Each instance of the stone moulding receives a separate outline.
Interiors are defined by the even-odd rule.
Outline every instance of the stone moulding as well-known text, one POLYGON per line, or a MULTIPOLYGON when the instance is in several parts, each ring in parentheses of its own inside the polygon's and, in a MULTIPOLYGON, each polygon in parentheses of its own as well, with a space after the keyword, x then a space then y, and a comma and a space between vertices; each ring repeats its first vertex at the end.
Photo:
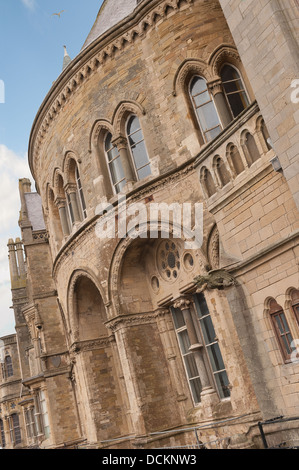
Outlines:
MULTIPOLYGON (((123 50, 126 46, 134 41, 136 37, 143 37, 147 34, 148 28, 154 26, 157 21, 165 17, 169 8, 175 12, 180 10, 181 0, 167 0, 163 1, 153 0, 141 3, 133 12, 133 13, 102 35, 79 53, 78 55, 61 74, 54 83, 40 107, 33 124, 29 141, 29 165, 34 179, 36 179, 34 169, 39 154, 42 141, 53 121, 68 100, 86 79, 93 73, 109 58, 113 58, 116 52, 123 50)), ((193 4, 194 0, 184 0, 184 6, 193 4)))

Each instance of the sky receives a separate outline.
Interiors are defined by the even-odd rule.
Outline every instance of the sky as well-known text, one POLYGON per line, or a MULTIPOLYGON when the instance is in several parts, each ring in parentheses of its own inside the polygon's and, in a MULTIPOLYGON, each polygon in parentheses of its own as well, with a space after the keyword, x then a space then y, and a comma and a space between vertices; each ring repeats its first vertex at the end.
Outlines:
POLYGON ((11 298, 7 243, 9 238, 21 237, 18 221, 20 206, 18 187, 18 179, 26 177, 32 181, 32 191, 35 191, 35 185, 28 166, 27 154, 30 132, 36 114, 52 84, 62 72, 64 50, 62 46, 66 45, 68 53, 72 59, 79 53, 92 26, 102 3, 100 0, 0 0, 0 202, 0 338, 15 333, 15 325, 11 298), (59 17, 53 14, 63 11, 59 17))

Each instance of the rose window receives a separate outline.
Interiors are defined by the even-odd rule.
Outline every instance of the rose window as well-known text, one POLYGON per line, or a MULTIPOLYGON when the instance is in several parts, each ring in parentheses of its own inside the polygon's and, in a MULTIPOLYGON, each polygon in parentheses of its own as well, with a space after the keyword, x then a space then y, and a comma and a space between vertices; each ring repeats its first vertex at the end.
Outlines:
POLYGON ((159 250, 158 257, 158 262, 159 268, 164 276, 168 280, 172 280, 178 278, 178 273, 180 269, 180 256, 179 251, 177 245, 173 241, 167 240, 162 243, 159 250))

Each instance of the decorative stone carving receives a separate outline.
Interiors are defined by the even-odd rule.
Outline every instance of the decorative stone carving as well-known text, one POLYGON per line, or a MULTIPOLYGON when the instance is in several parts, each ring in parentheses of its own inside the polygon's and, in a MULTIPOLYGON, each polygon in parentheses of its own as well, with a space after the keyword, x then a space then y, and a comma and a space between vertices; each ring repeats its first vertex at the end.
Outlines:
POLYGON ((198 292, 202 292, 206 289, 214 289, 223 290, 223 289, 231 286, 236 285, 236 281, 232 275, 226 271, 222 269, 210 271, 207 275, 203 276, 197 276, 194 280, 197 285, 199 290, 198 292))

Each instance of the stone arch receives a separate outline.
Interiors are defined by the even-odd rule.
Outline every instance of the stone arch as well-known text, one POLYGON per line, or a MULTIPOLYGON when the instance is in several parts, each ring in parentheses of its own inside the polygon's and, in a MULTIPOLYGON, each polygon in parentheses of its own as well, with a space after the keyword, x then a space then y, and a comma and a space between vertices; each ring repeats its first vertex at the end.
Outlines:
POLYGON ((126 134, 125 127, 125 123, 127 118, 130 114, 134 114, 139 117, 146 114, 144 107, 136 101, 121 101, 118 105, 114 111, 112 121, 115 132, 115 136, 121 136, 119 135, 125 136, 126 134))
POLYGON ((244 129, 241 134, 240 139, 241 146, 243 150, 247 163, 249 167, 256 161, 261 157, 258 148, 254 135, 247 129, 244 129))
POLYGON ((202 186, 204 190, 204 193, 208 198, 215 194, 217 190, 216 186, 211 173, 209 169, 205 166, 201 168, 200 173, 200 181, 202 186))
POLYGON ((64 189, 65 180, 63 172, 60 168, 56 168, 53 173, 52 187, 54 188, 54 193, 55 197, 65 197, 63 187, 64 189))
POLYGON ((107 319, 107 315, 104 298, 105 299, 102 289, 99 285, 97 278, 89 269, 81 269, 73 272, 69 280, 67 291, 68 319, 67 319, 73 340, 77 341, 94 340, 108 335, 108 330, 104 324, 107 319), (85 313, 85 318, 82 317, 85 313))
POLYGON ((93 147, 97 147, 99 142, 99 138, 104 134, 109 131, 113 136, 115 134, 113 126, 110 121, 104 119, 100 119, 95 121, 92 126, 89 137, 89 152, 91 152, 93 147))
POLYGON ((220 187, 223 187, 227 185, 231 180, 231 176, 226 166, 226 163, 220 155, 215 155, 213 162, 214 171, 220 184, 220 187))
POLYGON ((211 69, 213 79, 220 78, 220 70, 222 66, 226 63, 232 64, 239 70, 242 66, 241 60, 238 53, 237 48, 229 44, 222 44, 215 49, 211 54, 208 60, 208 63, 211 69))
POLYGON ((226 148, 226 157, 234 176, 237 176, 242 173, 245 169, 245 167, 240 153, 239 150, 236 145, 232 142, 229 142, 226 148))
POLYGON ((201 59, 192 58, 194 59, 185 59, 176 71, 173 82, 173 95, 175 96, 181 92, 188 93, 188 84, 193 76, 199 75, 207 81, 207 82, 211 80, 212 76, 208 64, 201 59))
MULTIPOLYGON (((111 307, 110 316, 122 314, 121 308, 120 285, 122 272, 125 255, 132 246, 136 239, 131 238, 127 236, 119 242, 114 251, 110 267, 108 279, 108 300, 111 307)), ((151 229, 156 230, 158 237, 154 239, 150 239, 150 234, 149 231, 150 227, 149 223, 144 223, 140 228, 139 236, 141 241, 144 245, 147 244, 147 249, 149 253, 151 250, 151 243, 153 247, 160 239, 162 233, 165 233, 165 227, 161 221, 151 224, 151 229), (152 242, 146 243, 150 240, 152 242)), ((181 227, 169 222, 169 239, 179 240, 181 244, 188 241, 181 227), (179 234, 181 235, 179 239, 179 234)), ((196 254, 200 268, 203 271, 206 264, 206 259, 200 249, 196 250, 196 254)))
POLYGON ((75 183, 75 169, 76 165, 79 165, 80 161, 79 157, 77 156, 75 152, 71 151, 67 151, 64 158, 62 168, 65 180, 65 184, 70 183, 75 183))
POLYGON ((263 117, 259 116, 256 121, 256 126, 255 130, 260 142, 262 148, 265 154, 266 153, 272 149, 269 139, 270 139, 270 136, 263 117))

